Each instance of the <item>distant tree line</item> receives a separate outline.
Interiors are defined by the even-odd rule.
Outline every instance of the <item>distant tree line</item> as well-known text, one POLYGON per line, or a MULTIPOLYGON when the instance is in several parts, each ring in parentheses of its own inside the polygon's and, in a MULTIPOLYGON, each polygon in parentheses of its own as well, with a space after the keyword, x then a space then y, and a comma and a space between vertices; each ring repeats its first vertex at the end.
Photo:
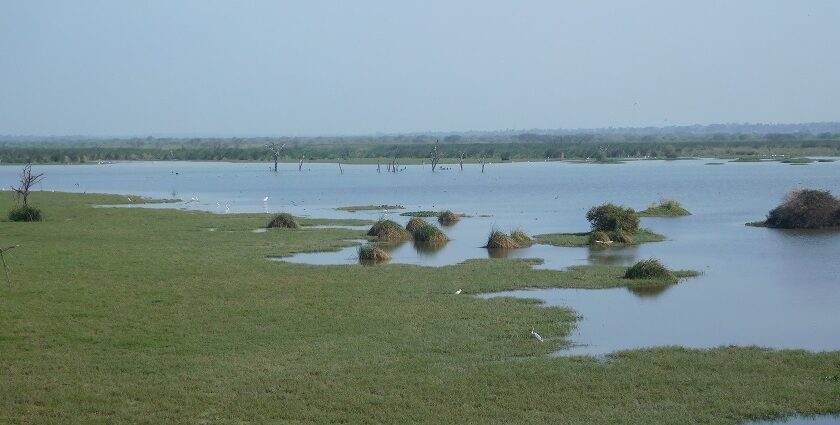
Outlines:
POLYGON ((296 161, 304 157, 307 161, 372 160, 379 158, 428 159, 437 141, 440 157, 446 162, 463 157, 474 162, 483 157, 489 161, 579 159, 605 160, 627 158, 730 157, 768 157, 776 155, 797 156, 840 156, 840 134, 832 133, 808 134, 717 134, 700 137, 687 137, 648 135, 601 136, 592 134, 558 135, 530 133, 494 137, 482 136, 451 135, 438 139, 428 135, 331 138, 253 138, 133 139, 21 142, 0 142, 0 163, 78 163, 108 161, 147 160, 272 161, 272 153, 264 147, 268 143, 286 144, 283 154, 286 161, 296 161))

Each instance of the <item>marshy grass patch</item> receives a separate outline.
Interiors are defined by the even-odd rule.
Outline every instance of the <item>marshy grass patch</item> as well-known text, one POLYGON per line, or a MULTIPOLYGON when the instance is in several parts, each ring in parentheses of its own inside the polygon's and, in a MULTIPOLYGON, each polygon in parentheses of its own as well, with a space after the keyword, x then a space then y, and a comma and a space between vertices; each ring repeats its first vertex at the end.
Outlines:
POLYGON ((435 245, 448 243, 449 239, 441 230, 432 224, 423 221, 423 224, 416 228, 411 234, 415 242, 426 243, 435 245))
POLYGON ((610 246, 613 242, 608 233, 600 231, 589 232, 588 243, 591 246, 610 246))
POLYGON ((274 228, 295 229, 299 229, 300 226, 295 217, 290 214, 286 213, 279 213, 273 217, 271 221, 267 224, 266 228, 274 228))
POLYGON ((364 245, 359 247, 357 252, 359 261, 364 265, 370 265, 390 261, 392 257, 384 250, 379 247, 371 245, 364 245))
POLYGON ((680 202, 674 199, 661 199, 658 204, 655 203, 650 205, 647 209, 639 212, 638 215, 642 217, 675 217, 692 215, 691 213, 682 206, 680 202))
POLYGON ((441 212, 438 216, 438 221, 441 225, 450 226, 456 224, 460 219, 460 215, 456 214, 449 210, 441 212))
POLYGON ((560 247, 592 247, 596 246, 603 247, 609 246, 616 247, 646 243, 663 241, 668 239, 664 236, 653 232, 647 229, 640 229, 632 235, 626 232, 606 232, 600 231, 573 233, 564 233, 542 234, 533 236, 536 243, 545 244, 560 247), (592 244, 592 240, 602 240, 604 233, 613 243, 600 243, 592 244), (592 235, 599 232, 602 234, 597 237, 592 235))
POLYGON ((805 157, 798 157, 796 158, 792 158, 786 159, 779 161, 782 163, 794 165, 803 165, 812 163, 817 161, 813 159, 805 157))
POLYGON ((411 238, 410 233, 399 224, 391 220, 381 219, 372 225, 366 235, 374 237, 380 241, 394 242, 407 240, 411 238))
POLYGON ((400 214, 400 216, 413 217, 424 217, 422 218, 437 217, 440 213, 436 211, 410 211, 408 212, 404 212, 400 214))

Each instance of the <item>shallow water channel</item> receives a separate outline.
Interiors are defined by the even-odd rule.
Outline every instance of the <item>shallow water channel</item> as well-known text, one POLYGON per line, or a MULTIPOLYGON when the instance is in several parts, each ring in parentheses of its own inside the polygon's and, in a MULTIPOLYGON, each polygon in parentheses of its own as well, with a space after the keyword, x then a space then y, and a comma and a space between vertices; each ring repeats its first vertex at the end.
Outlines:
MULTIPOLYGON (((840 349, 840 232, 794 232, 743 226, 745 222, 759 220, 790 190, 806 187, 840 192, 840 162, 794 166, 778 163, 731 163, 709 167, 706 160, 685 161, 642 161, 616 165, 546 163, 490 164, 483 175, 476 165, 434 173, 428 167, 408 166, 402 174, 377 173, 375 165, 344 165, 342 175, 335 164, 305 164, 301 173, 295 164, 281 164, 281 173, 268 172, 268 164, 242 163, 153 162, 74 166, 35 166, 47 176, 40 188, 48 190, 129 194, 161 198, 199 199, 191 202, 147 206, 205 210, 219 213, 254 212, 272 213, 281 211, 321 218, 394 218, 404 224, 403 211, 448 209, 471 216, 444 230, 452 240, 440 250, 430 250, 407 243, 391 248, 392 262, 432 266, 455 264, 471 258, 490 258, 494 254, 481 247, 493 226, 506 231, 519 227, 529 234, 587 231, 588 225, 583 215, 590 206, 610 201, 639 209, 664 197, 679 199, 694 215, 680 218, 642 218, 642 226, 668 237, 667 241, 626 248, 596 250, 538 245, 510 253, 515 258, 541 258, 546 262, 538 267, 561 269, 570 265, 601 264, 629 265, 642 258, 657 257, 671 268, 700 270, 704 274, 661 291, 548 289, 481 295, 541 298, 547 306, 567 306, 583 316, 571 338, 575 345, 559 355, 601 355, 619 350, 666 345, 706 348, 727 345, 756 345, 778 349, 798 348, 816 351, 840 349), (404 205, 406 210, 345 212, 334 209, 343 205, 404 205)), ((305 254, 283 260, 319 264, 356 264, 355 246, 338 252, 305 254)), ((0 166, 0 187, 14 183, 20 166, 0 166)))

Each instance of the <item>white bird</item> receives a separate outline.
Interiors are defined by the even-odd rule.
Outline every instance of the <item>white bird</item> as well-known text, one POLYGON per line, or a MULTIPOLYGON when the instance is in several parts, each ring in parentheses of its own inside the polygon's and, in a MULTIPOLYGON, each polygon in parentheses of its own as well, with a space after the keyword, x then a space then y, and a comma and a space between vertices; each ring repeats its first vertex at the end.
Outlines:
POLYGON ((462 290, 461 289, 457 289, 459 290, 455 291, 456 296, 457 294, 461 294, 462 292, 462 290))
POLYGON ((265 198, 264 196, 263 202, 267 202, 269 199, 269 198, 267 195, 265 198))
POLYGON ((387 214, 388 212, 388 210, 387 209, 383 209, 383 213, 387 214))
POLYGON ((133 202, 131 198, 129 197, 127 197, 127 199, 129 202, 133 202))
POLYGON ((530 333, 534 339, 540 342, 543 342, 543 338, 537 333, 535 332, 534 328, 531 328, 530 333))
POLYGON ((191 201, 194 202, 198 202, 199 200, 199 198, 195 196, 193 196, 192 198, 191 196, 191 201))
POLYGON ((230 210, 229 205, 227 204, 225 204, 226 212, 229 212, 230 210))

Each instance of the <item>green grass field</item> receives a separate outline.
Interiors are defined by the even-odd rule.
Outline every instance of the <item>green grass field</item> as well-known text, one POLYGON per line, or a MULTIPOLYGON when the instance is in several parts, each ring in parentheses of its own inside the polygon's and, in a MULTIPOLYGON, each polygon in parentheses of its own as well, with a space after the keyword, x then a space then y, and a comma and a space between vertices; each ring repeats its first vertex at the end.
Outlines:
MULTIPOLYGON (((302 229, 251 232, 269 221, 265 214, 229 215, 135 208, 91 208, 91 204, 127 202, 124 197, 36 192, 31 198, 48 219, 40 223, 0 222, 0 245, 21 244, 6 254, 13 281, 0 286, 0 423, 33 424, 187 423, 192 424, 415 423, 510 423, 607 424, 740 423, 742 419, 840 411, 840 352, 771 351, 752 347, 690 350, 675 347, 621 352, 604 361, 586 357, 552 358, 547 355, 563 346, 577 316, 570 310, 542 307, 533 301, 504 298, 488 300, 452 293, 459 288, 470 294, 524 287, 612 287, 626 285, 622 267, 582 267, 563 272, 531 269, 525 260, 479 260, 442 268, 395 265, 375 266, 310 266, 267 261, 267 257, 347 246, 364 232, 341 229, 305 229, 307 224, 325 224, 324 220, 301 220, 302 229), (528 330, 533 326, 547 339, 541 345, 530 338, 528 330)), ((0 196, 0 212, 11 208, 11 195, 0 196)))

